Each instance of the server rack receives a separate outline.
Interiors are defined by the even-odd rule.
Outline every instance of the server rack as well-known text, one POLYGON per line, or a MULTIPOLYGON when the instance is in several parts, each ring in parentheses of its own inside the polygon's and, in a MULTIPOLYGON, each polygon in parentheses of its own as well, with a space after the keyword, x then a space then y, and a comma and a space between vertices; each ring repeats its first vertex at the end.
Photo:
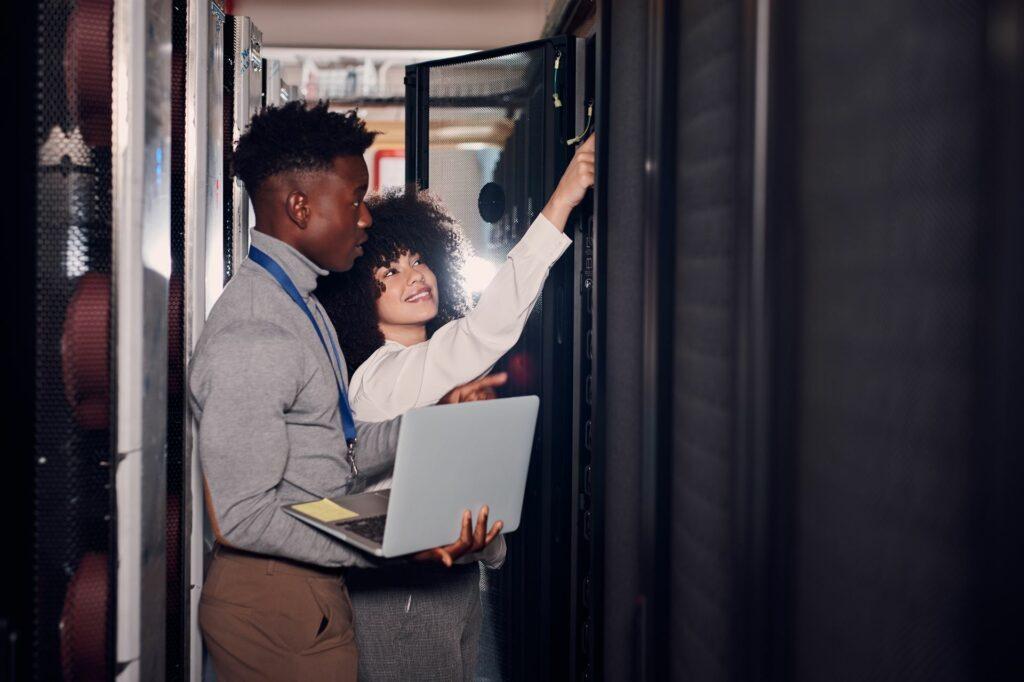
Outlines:
MULTIPOLYGON (((573 444, 574 460, 572 484, 573 513, 570 585, 569 680, 596 680, 599 616, 596 587, 600 585, 600 563, 598 547, 599 499, 596 493, 598 458, 594 440, 596 365, 595 310, 598 273, 596 260, 597 236, 597 214, 593 200, 585 200, 578 209, 578 228, 576 239, 580 242, 574 252, 573 425, 573 444)), ((576 40, 576 130, 595 130, 599 124, 595 117, 596 83, 596 39, 576 40)))
MULTIPOLYGON (((573 151, 568 143, 586 123, 581 75, 583 48, 578 39, 559 37, 460 57, 412 65, 407 68, 407 180, 436 194, 470 235, 477 252, 495 261, 503 259, 534 219, 555 186, 573 151), (445 132, 452 125, 471 132, 445 132)), ((579 551, 587 510, 579 508, 587 463, 580 455, 577 421, 582 417, 573 400, 582 394, 574 385, 586 380, 573 372, 574 355, 589 336, 575 327, 587 320, 576 315, 582 299, 576 265, 586 263, 587 225, 576 213, 567 228, 576 246, 553 269, 519 343, 497 367, 510 373, 507 394, 538 393, 542 400, 520 532, 508 537, 509 557, 501 571, 486 571, 482 578, 485 619, 478 674, 496 679, 564 679, 569 675, 571 655, 566 654, 577 640, 573 625, 576 592, 572 583, 573 550, 579 551)))
POLYGON ((32 61, 23 99, 28 115, 11 131, 27 163, 15 165, 18 179, 33 186, 15 223, 17 270, 5 279, 23 340, 4 357, 21 368, 11 396, 25 410, 11 430, 21 459, 31 463, 20 514, 10 516, 11 524, 23 528, 25 569, 8 590, 28 603, 5 622, 4 674, 20 679, 162 679, 165 673, 166 555, 166 468, 168 384, 174 363, 167 351, 169 330, 174 324, 170 221, 171 133, 171 4, 165 1, 45 0, 11 4, 20 38, 14 65, 32 61))
MULTIPOLYGON (((234 48, 228 37, 229 28, 223 4, 220 0, 213 0, 204 11, 202 3, 190 3, 190 68, 196 78, 190 80, 196 89, 188 97, 190 107, 195 107, 196 117, 188 117, 188 121, 196 120, 196 127, 190 131, 198 142, 188 147, 197 151, 195 173, 189 180, 195 187, 192 197, 205 220, 195 226, 195 278, 203 283, 203 297, 200 308, 207 314, 222 290, 226 280, 228 254, 224 239, 231 231, 224 228, 231 192, 227 191, 226 158, 231 149, 228 143, 231 118, 230 105, 233 98, 226 98, 227 62, 234 48), (200 161, 199 152, 205 146, 205 159, 200 161)), ((192 340, 198 340, 200 327, 196 326, 192 340)), ((196 313, 196 319, 205 320, 205 314, 196 313)))
POLYGON ((289 84, 282 78, 280 61, 273 59, 263 59, 262 106, 280 106, 297 98, 297 87, 289 84))
POLYGON ((112 55, 112 3, 82 3, 75 7, 50 1, 38 5, 38 32, 32 45, 35 107, 30 128, 34 199, 30 225, 31 281, 16 290, 16 298, 30 301, 28 336, 34 336, 30 373, 17 400, 31 403, 31 419, 15 428, 29 431, 24 440, 32 459, 34 491, 30 498, 32 517, 24 521, 31 530, 31 609, 19 629, 21 638, 30 642, 31 676, 52 679, 76 672, 106 675, 115 668, 116 525, 111 462, 115 461, 117 415, 113 410, 116 383, 111 373, 112 295, 111 59, 112 55), (78 520, 73 524, 66 523, 69 512, 78 520), (65 500, 64 509, 52 503, 65 500))
POLYGON ((112 187, 114 324, 112 336, 113 368, 115 377, 116 445, 115 481, 117 514, 116 628, 117 678, 122 680, 159 679, 165 672, 166 570, 166 481, 168 292, 172 268, 170 256, 170 108, 171 8, 169 0, 148 0, 144 3, 115 1, 113 19, 113 75, 112 187))
POLYGON ((615 117, 615 128, 598 144, 599 210, 609 217, 602 244, 615 251, 616 265, 604 271, 607 297, 598 313, 599 410, 608 452, 666 439, 668 447, 607 461, 606 520, 605 582, 603 676, 612 679, 853 680, 897 677, 923 680, 1019 677, 1024 665, 1019 646, 1023 546, 1013 526, 1020 517, 1022 469, 1019 389, 1021 329, 1021 242, 1022 95, 1024 6, 1017 0, 947 4, 904 2, 738 2, 731 0, 635 3, 610 1, 600 6, 599 88, 599 100, 615 117), (672 306, 662 307, 650 293, 652 278, 632 276, 652 260, 620 229, 630 215, 642 215, 644 243, 674 245, 672 306), (664 380, 636 359, 664 348, 663 330, 670 343, 671 387, 654 420, 644 413, 664 380), (650 519, 659 509, 672 514, 670 532, 661 536, 650 519), (658 540, 667 544, 669 572, 654 564, 658 540), (668 157, 636 144, 661 139, 668 157), (650 221, 650 199, 657 200, 665 221, 650 221))
POLYGON ((233 176, 228 162, 231 153, 252 118, 263 107, 263 84, 262 33, 247 16, 228 16, 225 25, 225 46, 223 104, 224 110, 224 181, 231 186, 230 196, 225 196, 223 249, 224 259, 224 281, 228 281, 247 253, 251 223, 251 209, 248 195, 241 181, 233 176))
MULTIPOLYGON (((208 2, 188 2, 186 15, 187 31, 185 66, 184 174, 181 187, 185 213, 183 248, 184 291, 183 296, 182 352, 186 369, 207 315, 225 285, 224 244, 224 139, 223 89, 225 42, 224 38, 225 14, 220 0, 208 2)), ((198 604, 204 576, 206 521, 201 473, 195 443, 197 439, 196 427, 186 400, 183 405, 183 445, 181 459, 181 501, 182 588, 187 590, 187 603, 182 605, 183 615, 180 625, 183 629, 181 676, 193 680, 202 680, 203 647, 198 624, 198 604)))

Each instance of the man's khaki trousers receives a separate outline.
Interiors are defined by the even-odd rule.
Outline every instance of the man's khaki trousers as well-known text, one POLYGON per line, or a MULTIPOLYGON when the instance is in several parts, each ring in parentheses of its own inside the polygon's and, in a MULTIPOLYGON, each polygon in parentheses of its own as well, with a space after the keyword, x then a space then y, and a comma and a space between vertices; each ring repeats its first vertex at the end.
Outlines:
POLYGON ((219 682, 259 680, 288 681, 356 681, 358 662, 351 603, 339 570, 332 570, 234 550, 218 545, 207 574, 199 606, 199 623, 219 682))

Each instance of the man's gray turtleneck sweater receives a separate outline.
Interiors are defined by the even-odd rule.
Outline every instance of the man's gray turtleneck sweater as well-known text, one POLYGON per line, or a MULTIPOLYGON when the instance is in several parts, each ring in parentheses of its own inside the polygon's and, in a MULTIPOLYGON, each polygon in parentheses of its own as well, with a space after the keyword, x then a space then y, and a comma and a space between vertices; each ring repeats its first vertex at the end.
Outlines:
MULTIPOLYGON (((267 271, 249 259, 243 262, 210 313, 191 363, 189 382, 191 404, 199 422, 199 453, 208 493, 207 507, 215 532, 226 543, 240 549, 327 566, 370 566, 376 562, 281 511, 281 505, 346 494, 352 486, 352 475, 345 456, 346 444, 340 419, 335 375, 347 386, 348 377, 344 362, 338 368, 323 348, 308 318, 267 271)), ((325 312, 311 292, 324 271, 286 243, 254 230, 251 243, 274 259, 290 277, 326 336, 338 340, 325 312)), ((399 418, 388 422, 357 423, 358 441, 355 453, 360 472, 370 474, 392 465, 398 437, 399 418)))

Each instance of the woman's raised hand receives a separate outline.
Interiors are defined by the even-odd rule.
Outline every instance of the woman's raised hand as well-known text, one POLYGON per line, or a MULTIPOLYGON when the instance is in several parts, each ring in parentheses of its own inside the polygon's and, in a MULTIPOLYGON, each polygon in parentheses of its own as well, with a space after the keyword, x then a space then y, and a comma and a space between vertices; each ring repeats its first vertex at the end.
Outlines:
POLYGON ((588 188, 592 187, 595 181, 595 153, 596 135, 591 135, 576 151, 553 194, 542 211, 543 215, 560 230, 564 231, 569 214, 583 199, 588 188))

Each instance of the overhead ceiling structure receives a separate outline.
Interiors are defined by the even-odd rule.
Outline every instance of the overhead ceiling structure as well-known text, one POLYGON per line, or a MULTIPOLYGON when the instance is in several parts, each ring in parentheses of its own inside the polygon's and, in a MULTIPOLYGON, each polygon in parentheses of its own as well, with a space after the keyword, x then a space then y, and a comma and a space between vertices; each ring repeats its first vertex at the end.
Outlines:
POLYGON ((536 39, 541 36, 548 13, 556 0, 235 0, 231 5, 232 13, 251 17, 263 32, 264 44, 268 46, 417 49, 487 49, 536 39))

